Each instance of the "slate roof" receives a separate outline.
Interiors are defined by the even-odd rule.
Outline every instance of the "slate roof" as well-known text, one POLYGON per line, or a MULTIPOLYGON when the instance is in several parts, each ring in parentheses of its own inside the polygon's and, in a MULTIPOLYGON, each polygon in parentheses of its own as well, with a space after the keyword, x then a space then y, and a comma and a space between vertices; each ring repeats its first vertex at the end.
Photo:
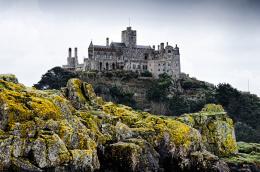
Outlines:
POLYGON ((111 42, 110 46, 117 48, 121 47, 119 48, 125 48, 126 47, 125 43, 117 42, 111 42))
POLYGON ((151 49, 151 46, 140 45, 136 45, 136 48, 145 49, 151 49))

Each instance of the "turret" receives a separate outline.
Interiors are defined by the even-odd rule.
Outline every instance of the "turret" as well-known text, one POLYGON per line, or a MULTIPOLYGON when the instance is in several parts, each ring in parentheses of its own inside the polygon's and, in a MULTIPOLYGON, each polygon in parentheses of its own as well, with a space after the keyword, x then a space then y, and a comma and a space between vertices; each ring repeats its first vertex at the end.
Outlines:
POLYGON ((164 43, 162 43, 161 42, 160 47, 161 52, 164 52, 164 43))
POLYGON ((70 47, 68 50, 68 57, 71 58, 72 56, 72 49, 70 47))
POLYGON ((174 49, 174 54, 176 55, 180 55, 179 50, 179 46, 178 48, 177 43, 174 49))
POLYGON ((89 46, 89 47, 93 47, 93 43, 91 39, 91 42, 89 46))
POLYGON ((77 52, 77 46, 74 50, 75 56, 76 57, 78 57, 77 52))
POLYGON ((109 47, 109 38, 107 36, 106 41, 106 46, 109 47))
POLYGON ((121 41, 123 44, 124 42, 127 47, 135 47, 136 45, 136 41, 137 43, 136 39, 137 35, 136 37, 136 30, 132 30, 131 27, 127 27, 127 29, 123 31, 122 30, 121 41))

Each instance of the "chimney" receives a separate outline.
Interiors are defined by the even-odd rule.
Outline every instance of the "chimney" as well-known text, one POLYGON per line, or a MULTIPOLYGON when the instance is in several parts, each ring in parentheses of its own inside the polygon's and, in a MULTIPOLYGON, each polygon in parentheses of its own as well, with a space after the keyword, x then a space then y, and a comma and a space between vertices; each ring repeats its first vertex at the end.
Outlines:
POLYGON ((166 44, 168 47, 168 42, 166 44))
POLYGON ((160 50, 160 46, 158 44, 158 52, 160 50))
POLYGON ((106 41, 106 46, 109 47, 109 38, 107 36, 106 41))
POLYGON ((75 57, 77 57, 77 46, 74 51, 75 51, 75 57))
POLYGON ((164 49, 164 43, 162 43, 160 44, 161 48, 161 51, 165 50, 164 49))
POLYGON ((72 49, 70 47, 68 50, 68 57, 71 58, 72 53, 72 49))
POLYGON ((155 45, 153 45, 153 49, 155 50, 155 45))

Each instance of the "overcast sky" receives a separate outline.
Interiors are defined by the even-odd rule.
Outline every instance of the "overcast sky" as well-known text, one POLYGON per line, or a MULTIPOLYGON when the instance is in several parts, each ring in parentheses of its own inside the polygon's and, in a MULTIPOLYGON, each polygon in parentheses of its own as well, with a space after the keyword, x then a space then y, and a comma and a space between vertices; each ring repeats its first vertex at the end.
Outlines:
POLYGON ((243 91, 247 91, 249 79, 250 92, 260 95, 260 1, 256 0, 162 0, 42 0, 0 0, 0 73, 14 73, 18 78, 20 82, 30 86, 40 80, 41 75, 54 66, 60 66, 66 63, 67 51, 68 47, 78 47, 80 62, 83 62, 83 57, 87 57, 87 49, 91 40, 96 44, 105 44, 105 38, 109 37, 112 41, 120 41, 121 31, 128 26, 128 18, 131 17, 131 26, 137 30, 137 43, 143 45, 157 45, 161 42, 168 42, 173 45, 177 44, 180 48, 182 72, 187 73, 196 78, 216 84, 226 82, 243 91))

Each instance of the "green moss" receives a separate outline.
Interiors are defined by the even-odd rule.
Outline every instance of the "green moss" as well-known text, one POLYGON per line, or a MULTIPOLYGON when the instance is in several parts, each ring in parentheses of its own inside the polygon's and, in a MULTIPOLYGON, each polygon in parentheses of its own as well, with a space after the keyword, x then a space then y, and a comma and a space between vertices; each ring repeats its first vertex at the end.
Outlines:
POLYGON ((223 159, 229 163, 232 163, 237 165, 241 164, 239 165, 251 164, 255 165, 259 167, 260 165, 260 144, 256 143, 252 143, 238 142, 238 147, 239 153, 233 155, 229 157, 223 159))
POLYGON ((260 144, 258 143, 250 143, 242 142, 238 142, 239 152, 242 153, 248 153, 248 154, 252 152, 255 152, 260 153, 260 144))

